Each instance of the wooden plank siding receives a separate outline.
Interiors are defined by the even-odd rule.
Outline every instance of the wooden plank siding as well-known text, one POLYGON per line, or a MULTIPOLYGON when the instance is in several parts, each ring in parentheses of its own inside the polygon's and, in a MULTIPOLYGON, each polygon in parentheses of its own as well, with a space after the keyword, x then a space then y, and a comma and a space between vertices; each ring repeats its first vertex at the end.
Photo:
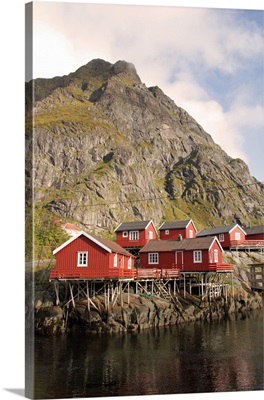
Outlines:
POLYGON ((138 230, 136 229, 131 231, 138 231, 139 235, 139 236, 138 240, 131 240, 130 237, 130 232, 132 232, 128 230, 128 235, 127 237, 123 237, 123 233, 122 231, 118 232, 116 232, 116 243, 125 248, 134 247, 142 247, 150 240, 149 237, 149 233, 152 232, 152 238, 155 239, 157 238, 156 232, 154 227, 151 223, 146 229, 142 230, 138 230))
POLYGON ((102 247, 82 234, 74 240, 70 242, 64 247, 56 253, 56 268, 50 271, 50 278, 82 278, 91 279, 100 278, 123 277, 134 277, 134 259, 132 255, 126 254, 121 254, 102 247), (88 256, 88 266, 78 266, 78 252, 87 252, 88 256), (116 253, 117 255, 117 266, 114 266, 114 259, 116 253), (129 262, 131 263, 131 267, 129 269, 129 262))

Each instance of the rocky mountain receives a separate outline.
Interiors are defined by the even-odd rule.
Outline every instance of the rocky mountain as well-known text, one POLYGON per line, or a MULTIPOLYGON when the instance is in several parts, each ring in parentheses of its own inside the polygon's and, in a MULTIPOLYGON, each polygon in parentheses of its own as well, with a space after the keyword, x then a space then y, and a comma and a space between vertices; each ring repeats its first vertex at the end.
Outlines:
POLYGON ((90 62, 69 75, 50 79, 37 79, 26 84, 26 194, 28 206, 32 201, 65 219, 72 221, 87 231, 108 236, 121 221, 153 219, 157 227, 164 220, 192 218, 198 229, 237 222, 243 225, 264 223, 264 186, 250 175, 248 167, 242 160, 229 157, 213 140, 195 120, 157 87, 148 87, 142 82, 133 65, 124 61, 119 61, 114 64, 98 59, 90 62))

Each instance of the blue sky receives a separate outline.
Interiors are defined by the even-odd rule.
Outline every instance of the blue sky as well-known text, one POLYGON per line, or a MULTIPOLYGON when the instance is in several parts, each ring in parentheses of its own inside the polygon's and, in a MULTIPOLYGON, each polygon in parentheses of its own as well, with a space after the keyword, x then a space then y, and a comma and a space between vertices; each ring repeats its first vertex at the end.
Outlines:
POLYGON ((186 2, 159 2, 155 1, 143 2, 130 1, 128 5, 121 4, 113 5, 104 0, 103 4, 95 4, 71 2, 34 2, 34 51, 33 68, 34 78, 41 77, 45 78, 71 73, 94 58, 101 58, 113 63, 121 59, 134 64, 141 79, 147 86, 157 85, 181 107, 191 114, 197 121, 231 157, 243 159, 249 166, 251 174, 259 180, 264 182, 264 102, 263 98, 264 76, 264 11, 252 9, 234 9, 229 1, 229 8, 209 7, 186 7, 186 2))

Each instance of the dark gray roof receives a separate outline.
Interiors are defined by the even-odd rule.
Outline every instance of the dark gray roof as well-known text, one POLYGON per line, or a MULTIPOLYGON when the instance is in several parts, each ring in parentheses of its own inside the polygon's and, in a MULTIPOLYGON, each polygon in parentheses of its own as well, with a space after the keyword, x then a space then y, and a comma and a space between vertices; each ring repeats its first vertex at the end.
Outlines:
POLYGON ((196 237, 211 236, 223 233, 227 233, 231 231, 237 224, 233 224, 229 225, 220 227, 216 227, 211 229, 205 229, 199 232, 196 236, 196 237))
POLYGON ((264 225, 258 225, 260 226, 255 226, 248 228, 246 228, 244 229, 247 234, 247 235, 258 234, 264 234, 264 225))
POLYGON ((215 239, 214 237, 202 237, 200 238, 196 238, 177 240, 150 240, 140 251, 140 253, 149 252, 161 252, 191 250, 198 250, 209 249, 215 239))
POLYGON ((164 222, 160 227, 159 230, 179 229, 186 228, 192 220, 191 219, 187 220, 181 220, 168 222, 164 222))
POLYGON ((115 230, 115 232, 125 231, 136 230, 145 230, 149 223, 153 221, 149 220, 147 221, 141 221, 125 222, 121 223, 115 230))

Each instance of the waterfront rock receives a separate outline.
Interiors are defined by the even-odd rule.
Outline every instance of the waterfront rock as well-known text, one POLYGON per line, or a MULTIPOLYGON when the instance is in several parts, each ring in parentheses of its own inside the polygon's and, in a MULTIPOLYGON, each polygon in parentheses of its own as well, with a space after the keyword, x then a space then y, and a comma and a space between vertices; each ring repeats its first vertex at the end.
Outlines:
MULTIPOLYGON (((249 278, 249 265, 253 262, 260 262, 264 256, 255 254, 251 256, 243 254, 239 256, 234 252, 226 252, 225 257, 232 259, 235 264, 233 281, 234 285, 234 294, 230 289, 227 296, 212 298, 206 295, 202 298, 186 294, 185 298, 182 291, 178 292, 175 298, 175 304, 157 296, 137 294, 131 292, 122 294, 122 298, 118 297, 114 305, 107 307, 106 297, 102 294, 92 298, 89 309, 88 308, 87 298, 75 299, 75 308, 71 303, 64 307, 57 305, 53 286, 48 279, 48 270, 34 276, 32 272, 27 271, 26 288, 26 328, 34 329, 37 335, 57 335, 69 332, 84 332, 92 334, 115 334, 134 333, 149 329, 157 329, 171 325, 202 321, 219 320, 226 317, 231 318, 235 317, 240 318, 252 311, 262 308, 262 297, 260 293, 251 290, 249 278), (32 283, 30 276, 39 289, 32 292, 32 283)), ((60 295, 63 303, 66 291, 62 286, 60 295)))

